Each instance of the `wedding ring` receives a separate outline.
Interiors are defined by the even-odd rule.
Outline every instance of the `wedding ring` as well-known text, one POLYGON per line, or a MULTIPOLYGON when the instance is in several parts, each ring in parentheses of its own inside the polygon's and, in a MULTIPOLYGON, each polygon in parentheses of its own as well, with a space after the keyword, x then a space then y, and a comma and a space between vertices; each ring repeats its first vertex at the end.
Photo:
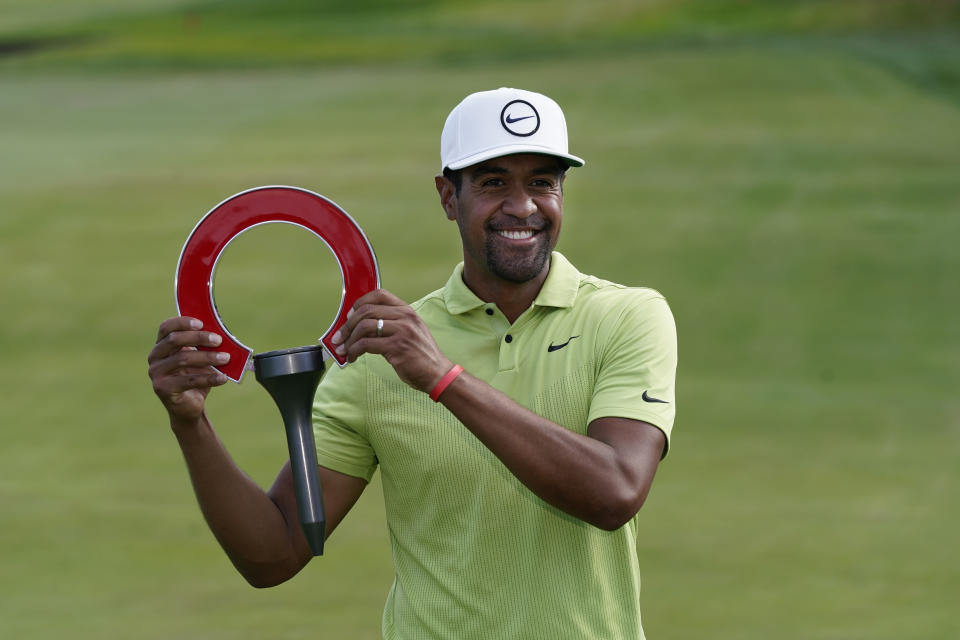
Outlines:
POLYGON ((377 321, 376 332, 377 337, 382 337, 383 333, 384 321, 383 319, 378 319, 377 321))

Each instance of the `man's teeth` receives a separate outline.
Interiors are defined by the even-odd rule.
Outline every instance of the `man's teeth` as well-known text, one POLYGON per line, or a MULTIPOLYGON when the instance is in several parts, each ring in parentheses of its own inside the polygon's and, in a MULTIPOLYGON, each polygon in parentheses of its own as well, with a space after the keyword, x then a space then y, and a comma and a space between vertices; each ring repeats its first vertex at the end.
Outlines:
POLYGON ((521 240, 531 238, 534 234, 534 230, 498 230, 496 233, 508 239, 521 240))

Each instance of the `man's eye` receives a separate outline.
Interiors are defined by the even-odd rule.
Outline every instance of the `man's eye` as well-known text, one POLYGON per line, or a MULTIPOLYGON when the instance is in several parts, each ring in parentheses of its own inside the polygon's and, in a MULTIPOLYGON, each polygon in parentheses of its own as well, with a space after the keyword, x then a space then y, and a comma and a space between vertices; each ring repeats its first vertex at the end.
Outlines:
POLYGON ((498 178, 491 178, 483 181, 482 186, 487 187, 497 187, 503 185, 503 181, 498 178))

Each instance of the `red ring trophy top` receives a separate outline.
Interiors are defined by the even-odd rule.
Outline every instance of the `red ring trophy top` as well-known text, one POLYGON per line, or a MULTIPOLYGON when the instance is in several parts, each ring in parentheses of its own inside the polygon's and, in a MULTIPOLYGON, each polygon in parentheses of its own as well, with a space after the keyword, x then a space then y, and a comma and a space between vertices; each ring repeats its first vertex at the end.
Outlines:
POLYGON ((341 303, 334 321, 319 341, 342 368, 346 363, 345 357, 337 355, 330 338, 346 321, 347 314, 359 297, 379 287, 379 272, 375 254, 364 232, 347 213, 330 200, 314 192, 290 186, 264 186, 241 192, 221 202, 203 217, 187 239, 178 263, 175 284, 178 315, 197 318, 203 322, 205 330, 219 333, 224 341, 216 350, 230 353, 230 362, 217 368, 234 382, 239 382, 253 351, 230 333, 219 316, 213 293, 213 277, 221 253, 236 236, 253 227, 268 223, 282 222, 302 227, 320 237, 334 254, 340 267, 343 285, 341 303))

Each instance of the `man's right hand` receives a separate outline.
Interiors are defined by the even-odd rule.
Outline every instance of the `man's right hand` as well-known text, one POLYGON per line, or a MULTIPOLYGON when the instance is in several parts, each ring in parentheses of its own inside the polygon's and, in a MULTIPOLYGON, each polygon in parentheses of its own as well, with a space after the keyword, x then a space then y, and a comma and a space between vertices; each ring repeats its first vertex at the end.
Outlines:
MULTIPOLYGON (((291 578, 313 557, 300 525, 292 471, 289 462, 284 465, 270 491, 266 492, 233 461, 204 414, 205 401, 210 388, 222 385, 229 379, 213 367, 227 362, 226 354, 197 349, 201 347, 217 347, 221 342, 220 335, 204 330, 200 321, 189 317, 173 317, 160 324, 157 342, 149 354, 149 373, 155 392, 168 411, 172 428, 182 450, 201 511, 218 541, 241 574, 253 585, 259 587, 273 586, 291 578)), ((328 536, 354 505, 367 484, 365 480, 321 467, 319 471, 326 514, 326 532, 328 536)))
POLYGON ((149 372, 154 391, 168 411, 172 424, 195 424, 203 415, 205 400, 210 388, 224 384, 229 379, 213 367, 229 362, 229 355, 221 352, 198 350, 197 347, 217 347, 223 340, 218 334, 204 331, 200 320, 187 317, 176 317, 165 320, 159 327, 157 342, 148 356, 149 372))

